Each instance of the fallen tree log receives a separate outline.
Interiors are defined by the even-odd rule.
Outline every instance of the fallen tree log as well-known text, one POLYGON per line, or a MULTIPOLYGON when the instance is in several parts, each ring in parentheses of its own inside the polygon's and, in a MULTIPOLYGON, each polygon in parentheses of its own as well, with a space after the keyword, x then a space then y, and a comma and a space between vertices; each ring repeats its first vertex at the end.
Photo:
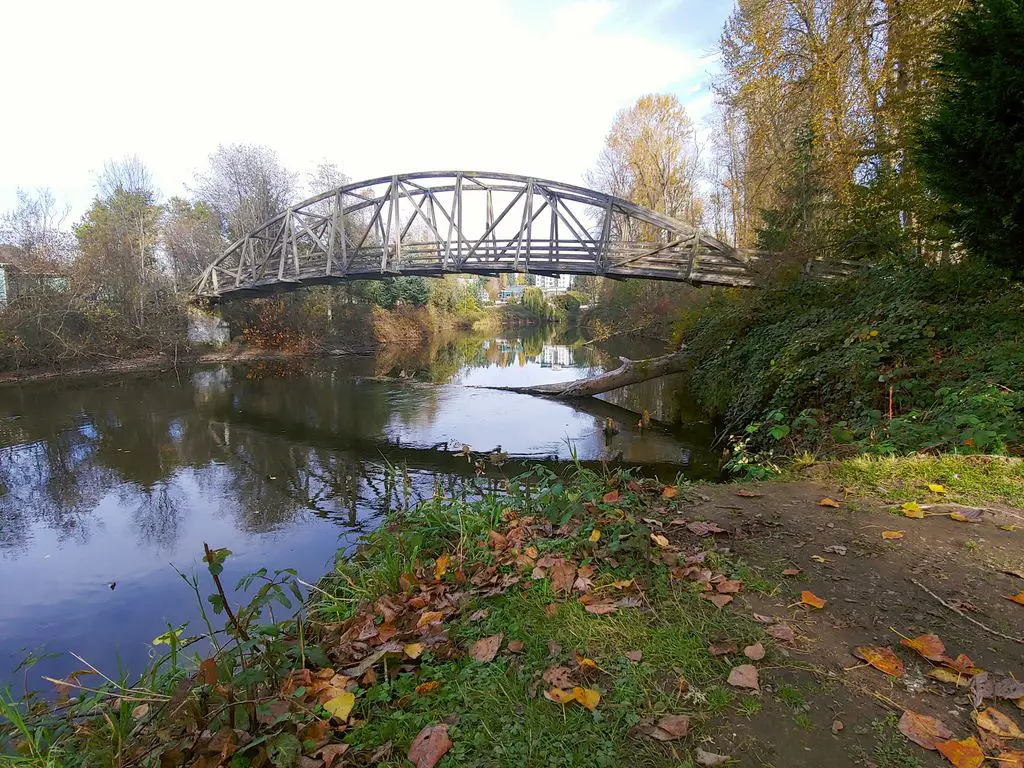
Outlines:
POLYGON ((566 382, 542 385, 524 386, 486 387, 492 389, 564 399, 584 398, 681 371, 685 369, 689 355, 688 350, 684 347, 676 352, 653 358, 634 360, 619 357, 623 364, 614 370, 593 377, 566 382))

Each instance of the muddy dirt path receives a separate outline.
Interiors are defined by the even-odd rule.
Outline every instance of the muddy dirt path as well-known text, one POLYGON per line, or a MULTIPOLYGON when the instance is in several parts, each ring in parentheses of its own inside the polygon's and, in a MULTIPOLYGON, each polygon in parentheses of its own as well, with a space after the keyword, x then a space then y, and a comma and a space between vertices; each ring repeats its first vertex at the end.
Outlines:
MULTIPOLYGON (((1024 645, 1001 636, 1024 637, 1024 607, 1003 597, 1024 591, 1024 534, 1019 510, 980 513, 980 522, 958 522, 945 515, 908 520, 894 504, 867 498, 848 498, 841 487, 813 482, 700 487, 687 517, 714 521, 730 532, 719 543, 734 550, 764 579, 780 586, 770 598, 749 589, 738 595, 735 610, 785 620, 796 632, 796 641, 782 644, 789 659, 775 669, 763 668, 763 695, 759 713, 730 720, 714 737, 713 750, 752 766, 874 766, 878 768, 950 765, 937 752, 927 751, 907 741, 895 728, 902 707, 941 719, 958 739, 984 736, 972 722, 968 687, 938 681, 927 675, 936 666, 900 644, 900 638, 932 633, 940 636, 950 657, 965 653, 980 668, 1024 681, 1024 645), (898 679, 891 678, 850 655, 860 645, 889 646, 905 664, 905 674, 898 679), (803 589, 828 600, 823 610, 809 610, 796 604, 803 589), (885 540, 881 531, 904 531, 902 539, 885 540), (839 501, 838 509, 818 505, 825 496, 839 501), (798 575, 783 578, 782 569, 800 568, 798 575), (993 630, 987 632, 965 616, 993 630)), ((1023 700, 988 702, 1020 722, 1024 721, 1023 700)), ((693 545, 694 536, 684 528, 674 528, 666 534, 681 546, 693 545)), ((989 741, 992 748, 1024 749, 1024 740, 989 741)), ((956 510, 948 505, 930 508, 930 513, 956 510)))

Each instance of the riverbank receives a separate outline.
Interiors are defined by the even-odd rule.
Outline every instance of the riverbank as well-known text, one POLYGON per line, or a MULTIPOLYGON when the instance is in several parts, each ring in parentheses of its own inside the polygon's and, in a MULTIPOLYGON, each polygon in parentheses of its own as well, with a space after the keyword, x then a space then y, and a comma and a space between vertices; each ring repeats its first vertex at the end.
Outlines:
POLYGON ((732 485, 667 485, 613 471, 603 474, 580 470, 564 479, 539 470, 510 483, 507 492, 469 502, 437 495, 369 535, 363 548, 315 586, 296 583, 288 572, 256 575, 265 585, 254 604, 241 607, 217 580, 228 552, 212 550, 200 591, 228 621, 213 655, 190 662, 177 644, 140 686, 104 684, 85 672, 66 682, 65 692, 82 698, 62 711, 36 712, 22 735, 27 765, 102 764, 116 752, 122 765, 148 760, 166 765, 272 764, 309 766, 399 764, 410 752, 417 765, 620 765, 666 766, 732 764, 935 766, 943 759, 906 739, 907 711, 942 720, 949 738, 974 738, 978 748, 1009 762, 1014 744, 975 726, 973 713, 989 705, 1019 722, 1024 702, 1012 681, 1024 679, 1018 641, 1023 609, 1005 598, 1023 590, 1021 463, 978 457, 958 466, 920 457, 908 468, 899 460, 809 466, 790 482, 732 485), (273 601, 290 612, 303 592, 308 606, 302 621, 260 626, 260 611, 273 601), (924 659, 900 641, 931 633, 940 635, 949 655, 931 648, 924 659), (962 497, 988 509, 949 503, 962 497), (888 673, 851 656, 854 651, 888 673))

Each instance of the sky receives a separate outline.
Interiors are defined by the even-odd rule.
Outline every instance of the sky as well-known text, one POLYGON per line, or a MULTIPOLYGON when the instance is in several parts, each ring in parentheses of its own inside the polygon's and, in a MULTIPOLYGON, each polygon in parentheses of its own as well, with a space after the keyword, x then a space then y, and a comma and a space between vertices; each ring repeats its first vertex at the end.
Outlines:
POLYGON ((578 183, 594 163, 616 113, 647 92, 674 92, 698 122, 712 107, 708 79, 716 70, 715 45, 732 0, 305 0, 297 3, 255 0, 177 0, 173 2, 36 0, 5 5, 0 34, 0 55, 5 113, 0 130, 0 212, 14 206, 17 188, 47 187, 80 218, 93 196, 95 179, 105 161, 137 154, 148 165, 163 197, 185 194, 217 144, 248 143, 272 146, 289 169, 305 174, 325 160, 355 180, 418 170, 492 170, 578 183))

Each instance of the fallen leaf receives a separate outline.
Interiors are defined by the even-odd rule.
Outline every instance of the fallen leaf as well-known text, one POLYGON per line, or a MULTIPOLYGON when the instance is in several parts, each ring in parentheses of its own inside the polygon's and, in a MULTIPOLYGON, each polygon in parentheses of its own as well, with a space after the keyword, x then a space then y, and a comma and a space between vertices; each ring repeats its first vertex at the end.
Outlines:
POLYGON ((769 625, 777 623, 778 619, 774 617, 760 614, 754 612, 751 617, 756 621, 763 624, 769 625))
POLYGON ((669 546, 669 540, 665 537, 659 534, 651 533, 650 536, 651 540, 660 548, 664 548, 669 546))
POLYGON ((801 598, 800 602, 815 609, 820 609, 824 607, 827 601, 817 596, 809 591, 805 590, 801 592, 800 598, 801 598))
POLYGON ((721 580, 716 586, 717 592, 725 594, 734 594, 740 592, 743 587, 743 582, 739 580, 721 580))
POLYGON ((563 665, 554 665, 547 668, 542 675, 543 680, 555 688, 570 689, 575 685, 572 679, 574 670, 570 667, 563 665))
POLYGON ((415 768, 433 768, 441 758, 451 748, 452 743, 448 736, 448 729, 445 723, 433 726, 428 726, 421 730, 411 745, 407 754, 407 759, 414 764, 415 768))
POLYGON ((434 574, 435 581, 439 581, 443 576, 447 570, 450 560, 449 555, 443 555, 438 557, 435 563, 434 574))
POLYGON ((911 639, 901 639, 901 644, 906 647, 910 648, 926 659, 934 661, 939 661, 943 658, 945 649, 942 641, 936 634, 924 634, 911 639))
POLYGON ((1004 751, 999 754, 997 758, 999 768, 1024 768, 1024 751, 1019 750, 1013 751, 1004 751))
POLYGON ((599 616, 618 612, 618 606, 609 600, 600 600, 602 601, 589 602, 584 605, 585 610, 590 613, 599 616))
POLYGON ((605 504, 616 504, 620 500, 620 496, 618 490, 613 490, 603 495, 602 500, 605 504))
POLYGON ((927 489, 933 493, 940 494, 945 494, 946 490, 943 485, 937 484, 928 484, 927 489))
POLYGON ((210 658, 201 662, 199 668, 201 678, 203 683, 209 685, 214 685, 217 681, 217 672, 216 659, 210 658))
POLYGON ((434 691, 441 685, 441 681, 435 680, 433 681, 429 681, 416 686, 415 691, 418 694, 422 695, 434 691))
POLYGON ((1024 734, 1014 720, 994 708, 989 707, 980 712, 972 712, 972 716, 979 728, 990 732, 1001 738, 1018 739, 1024 738, 1024 734))
POLYGON ((524 649, 524 643, 518 640, 514 640, 509 642, 507 646, 507 650, 511 653, 516 654, 521 654, 524 649))
POLYGON ((424 650, 424 643, 411 643, 403 646, 403 653, 408 657, 412 659, 418 659, 424 650))
POLYGON ((673 741, 682 738, 688 733, 690 725, 690 720, 688 716, 682 715, 671 715, 660 718, 648 732, 651 737, 660 741, 673 741))
POLYGON ((727 683, 735 687, 749 689, 759 691, 758 673, 757 668, 749 664, 744 664, 733 668, 728 676, 727 683))
POLYGON ((579 687, 574 687, 572 690, 573 698, 586 709, 592 711, 597 707, 601 699, 601 695, 597 690, 579 687))
POLYGON ((765 629, 765 632, 771 636, 781 641, 788 642, 794 641, 796 636, 793 629, 788 625, 779 623, 770 626, 765 629))
POLYGON ((663 490, 661 496, 666 499, 670 499, 676 496, 678 491, 677 487, 673 486, 666 486, 663 490))
POLYGON ((633 651, 629 651, 624 654, 625 658, 631 661, 635 662, 639 662, 642 660, 643 654, 641 650, 637 650, 633 651))
POLYGON ((1024 605, 1024 591, 1022 591, 1015 595, 1006 595, 1005 598, 1019 604, 1024 605))
POLYGON ((728 642, 727 643, 715 644, 708 646, 708 651, 711 655, 716 656, 732 654, 737 653, 738 649, 736 643, 728 642))
POLYGON ((132 715, 133 719, 138 720, 142 719, 148 714, 149 710, 149 703, 144 703, 137 706, 132 709, 132 715))
POLYGON ((874 646, 858 646, 853 651, 853 655, 862 659, 875 668, 890 676, 900 678, 904 673, 904 664, 889 647, 874 646))
POLYGON ((443 613, 439 611, 425 611, 419 618, 417 625, 417 629, 428 625, 432 623, 440 623, 443 619, 443 613))
POLYGON ((970 677, 955 672, 945 667, 932 668, 928 673, 929 676, 941 682, 954 684, 958 686, 965 687, 969 685, 970 677))
POLYGON ((574 564, 559 557, 551 567, 550 575, 552 588, 554 592, 558 593, 562 592, 567 593, 571 591, 575 578, 576 569, 574 564))
POLYGON ((544 696, 549 700, 563 705, 573 701, 575 697, 574 697, 573 691, 555 687, 544 692, 544 696))
POLYGON ((590 542, 595 543, 600 540, 601 536, 601 530, 596 528, 592 530, 592 531, 588 539, 590 542))
POLYGON ((507 537, 498 532, 492 530, 488 532, 488 541, 491 547, 496 550, 503 550, 508 546, 507 537))
POLYGON ((882 530, 881 537, 886 540, 902 539, 905 535, 905 532, 900 530, 882 530))
POLYGON ((489 609, 479 609, 469 616, 468 622, 476 622, 485 619, 489 614, 489 609))
POLYGON ((489 663, 493 661, 502 643, 504 634, 497 634, 476 641, 469 647, 469 656, 476 661, 484 663, 489 663))
POLYGON ((903 504, 901 508, 905 517, 913 519, 922 519, 926 516, 920 505, 915 502, 911 501, 903 504))
POLYGON ((753 491, 743 489, 735 491, 735 495, 739 497, 750 498, 754 498, 761 497, 763 494, 753 491))
POLYGON ((959 741, 953 740, 936 742, 936 749, 944 756, 957 768, 981 768, 985 759, 985 755, 981 748, 973 737, 959 741))
POLYGON ((326 744, 313 754, 323 760, 324 768, 330 768, 336 759, 349 749, 349 744, 326 744))
POLYGON ((730 760, 730 756, 713 753, 697 748, 695 752, 695 759, 698 764, 704 766, 711 768, 722 765, 730 760))
POLYGON ((833 721, 832 727, 831 729, 834 735, 844 730, 845 726, 842 721, 837 719, 833 721))
POLYGON ((723 608, 727 605, 732 602, 733 598, 732 596, 727 594, 709 593, 706 592, 701 594, 701 597, 713 603, 717 608, 723 608))
POLYGON ((937 742, 949 740, 953 734, 942 721, 936 718, 920 714, 909 710, 905 710, 899 721, 898 727, 901 733, 913 742, 928 750, 936 750, 937 742))
POLYGON ((801 569, 797 568, 787 568, 782 571, 782 576, 795 576, 801 573, 801 569))
POLYGON ((594 660, 590 658, 582 656, 578 653, 574 651, 574 659, 579 666, 585 668, 597 668, 598 666, 594 660))
POLYGON ((811 559, 816 562, 821 563, 826 563, 827 559, 819 555, 811 555, 811 559))
POLYGON ((982 672, 966 654, 960 654, 954 659, 947 656, 942 656, 939 660, 942 664, 959 673, 965 675, 972 676, 982 672))
POLYGON ((746 657, 754 661, 761 660, 765 655, 765 650, 762 643, 758 642, 755 644, 745 647, 743 652, 746 657))
POLYGON ((834 499, 829 497, 825 497, 818 501, 818 505, 823 507, 840 508, 840 503, 834 499))
POLYGON ((355 702, 355 695, 350 692, 343 692, 337 695, 323 703, 323 707, 336 719, 342 722, 346 722, 355 702))
POLYGON ((713 522, 695 521, 687 524, 686 527, 690 532, 700 537, 705 537, 714 533, 725 533, 725 530, 721 528, 713 522))

